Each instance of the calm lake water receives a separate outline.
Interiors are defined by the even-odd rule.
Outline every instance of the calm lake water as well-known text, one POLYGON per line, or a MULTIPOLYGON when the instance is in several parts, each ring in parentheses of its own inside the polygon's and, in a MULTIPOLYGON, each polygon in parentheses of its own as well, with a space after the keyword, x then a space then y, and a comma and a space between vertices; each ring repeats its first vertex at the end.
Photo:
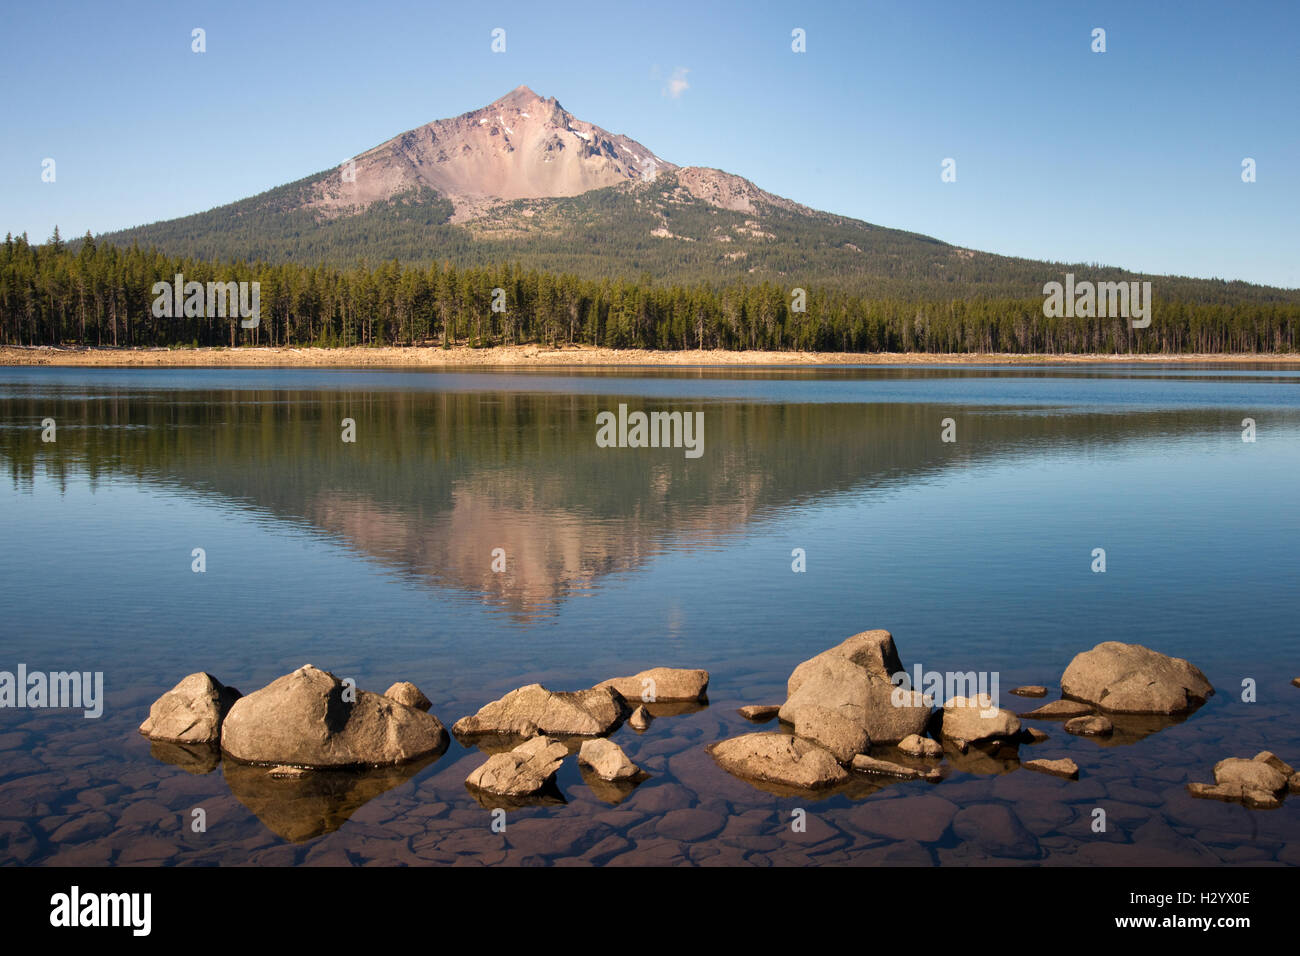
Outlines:
POLYGON ((1300 651, 1294 602, 1300 569, 1300 373, 1268 367, 1109 367, 495 371, 0 369, 0 669, 103 671, 106 704, 99 720, 66 710, 0 709, 0 863, 55 864, 632 863, 757 864, 1300 864, 1300 795, 1269 812, 1187 797, 1187 781, 1211 781, 1214 762, 1267 749, 1300 764, 1300 651), (557 778, 566 803, 510 811, 504 835, 463 786, 484 755, 454 742, 438 760, 394 772, 276 788, 243 768, 154 747, 136 732, 152 701, 188 673, 204 669, 247 693, 309 661, 379 693, 396 679, 416 682, 446 725, 529 681, 569 691, 652 666, 705 667, 712 673, 708 707, 659 717, 643 735, 624 725, 613 737, 652 777, 627 796, 593 790, 570 757, 557 778), (786 678, 798 662, 869 627, 890 629, 908 669, 998 672, 1002 705, 1023 712, 1036 704, 1005 693, 1019 683, 1046 684, 1054 697, 1071 656, 1104 640, 1135 641, 1198 664, 1219 692, 1191 717, 1134 742, 1081 739, 1039 720, 1052 737, 1019 758, 1074 758, 1082 778, 1067 782, 1021 769, 1013 755, 944 763, 941 783, 860 781, 835 793, 794 797, 771 794, 721 772, 703 748, 755 728, 735 708, 783 701, 786 678), (598 448, 595 416, 623 403, 631 410, 703 412, 703 451, 598 448), (1012 809, 1006 827, 972 830, 961 812, 990 802, 1012 809), (56 420, 57 442, 41 442, 42 419, 56 420), (193 548, 206 550, 206 573, 191 571, 193 548), (492 573, 494 548, 506 550, 507 572, 492 573), (341 441, 342 419, 355 420, 356 443, 341 441), (789 826, 795 808, 808 811, 804 833, 789 826), (1095 548, 1105 548, 1106 573, 1091 571, 1095 548), (806 552, 806 573, 791 571, 795 548, 806 552), (1255 420, 1258 440, 1243 442, 1244 418, 1255 420), (957 441, 940 440, 951 417, 957 441), (207 831, 190 827, 201 807, 207 831))

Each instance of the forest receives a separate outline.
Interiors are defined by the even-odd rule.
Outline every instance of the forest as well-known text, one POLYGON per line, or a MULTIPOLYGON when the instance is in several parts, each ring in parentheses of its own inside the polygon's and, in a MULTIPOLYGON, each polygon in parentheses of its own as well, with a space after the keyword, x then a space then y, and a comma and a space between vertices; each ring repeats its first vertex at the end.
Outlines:
POLYGON ((418 265, 395 260, 344 266, 237 260, 205 260, 95 240, 91 235, 67 244, 56 231, 45 244, 7 235, 0 251, 0 343, 11 345, 73 345, 126 348, 261 345, 317 346, 422 345, 482 347, 505 344, 579 344, 617 348, 963 353, 1266 353, 1296 350, 1300 302, 1293 299, 1220 301, 1164 294, 1156 277, 1151 327, 1132 330, 1123 319, 1045 318, 1042 297, 908 295, 896 292, 878 296, 827 284, 806 287, 802 311, 795 287, 764 278, 665 283, 649 277, 596 277, 542 270, 515 262, 455 267, 448 261, 418 265), (260 324, 242 329, 237 318, 154 316, 152 287, 181 273, 187 282, 260 282, 260 324))

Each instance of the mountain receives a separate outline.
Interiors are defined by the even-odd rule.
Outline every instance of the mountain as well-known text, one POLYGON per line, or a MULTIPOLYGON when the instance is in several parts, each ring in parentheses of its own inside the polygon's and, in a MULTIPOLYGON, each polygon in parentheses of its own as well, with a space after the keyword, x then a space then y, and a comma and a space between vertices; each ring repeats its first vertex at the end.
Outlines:
POLYGON ((408 131, 346 163, 338 176, 316 182, 308 206, 336 212, 358 211, 410 189, 428 187, 455 203, 454 221, 468 221, 496 200, 530 199, 573 196, 595 189, 651 180, 661 171, 677 169, 635 141, 573 117, 553 98, 544 99, 522 85, 486 107, 408 131))
MULTIPOLYGON (((859 296, 937 299, 1041 297, 1043 284, 1071 270, 1099 281, 1145 278, 1116 268, 1047 263, 986 253, 816 210, 772 194, 739 176, 711 168, 677 166, 636 141, 574 117, 557 102, 521 86, 485 107, 409 130, 341 165, 247 199, 187 217, 106 234, 98 239, 122 246, 154 246, 170 254, 208 260, 239 259, 341 266, 395 259, 418 265, 444 261, 467 267, 509 263, 591 279, 626 278, 646 283, 713 284, 771 281, 785 286, 824 287, 859 296)), ((1195 301, 1216 303, 1300 301, 1300 293, 1235 282, 1164 277, 1160 292, 1195 301)))

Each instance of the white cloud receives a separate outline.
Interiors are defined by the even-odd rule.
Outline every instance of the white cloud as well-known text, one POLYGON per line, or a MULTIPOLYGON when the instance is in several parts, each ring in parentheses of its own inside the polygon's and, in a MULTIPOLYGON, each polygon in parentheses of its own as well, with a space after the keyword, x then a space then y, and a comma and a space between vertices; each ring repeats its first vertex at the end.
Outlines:
POLYGON ((680 97, 689 87, 689 84, 685 76, 690 72, 688 68, 682 67, 676 67, 663 90, 664 94, 675 99, 680 97))

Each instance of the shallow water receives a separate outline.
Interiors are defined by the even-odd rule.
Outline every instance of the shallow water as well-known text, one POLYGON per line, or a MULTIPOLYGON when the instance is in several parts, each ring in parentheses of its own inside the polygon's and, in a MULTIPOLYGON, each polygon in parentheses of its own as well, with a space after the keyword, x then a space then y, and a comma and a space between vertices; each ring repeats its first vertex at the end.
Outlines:
POLYGON ((0 861, 30 863, 979 863, 1300 863, 1300 796, 1271 812, 1188 798, 1185 782, 1211 780, 1215 761, 1268 749, 1300 762, 1294 594, 1300 557, 1295 489, 1300 466, 1300 374, 1280 368, 1103 367, 1056 368, 475 371, 0 369, 0 669, 103 671, 106 701, 100 720, 69 711, 0 709, 0 861), (280 789, 240 768, 158 751, 135 732, 153 700, 188 672, 206 670, 247 692, 308 661, 378 692, 399 678, 416 682, 446 725, 525 682, 568 691, 657 664, 710 669, 709 706, 656 719, 643 735, 624 725, 613 737, 652 777, 628 795, 592 788, 569 758, 557 779, 566 804, 510 810, 504 835, 463 786, 484 755, 455 743, 436 761, 394 773, 280 789), (1020 750, 1020 759, 1072 757, 1082 779, 1064 782, 1019 768, 1015 757, 945 760, 941 783, 860 781, 831 795, 775 795, 725 774, 703 750, 708 743, 756 728, 735 714, 741 704, 780 702, 794 665, 856 632, 889 628, 908 670, 997 672, 1003 705, 1022 712, 1037 705, 1005 693, 1019 683, 1056 684, 1070 657, 1104 639, 1139 642, 1198 664, 1219 692, 1190 718, 1130 744, 1106 746, 1039 720, 1052 739, 1020 750), (632 409, 704 412, 704 451, 597 448, 595 415, 624 402, 632 409), (989 829, 982 804, 1010 807, 1020 825, 989 829), (356 444, 340 441, 341 419, 356 420, 356 444), (1106 549, 1107 573, 1091 572, 1093 548, 1106 549), (56 419, 57 442, 41 442, 43 418, 56 419), (491 572, 492 549, 505 548, 507 572, 491 572), (791 572, 792 549, 806 550, 807 572, 791 572), (191 572, 193 548, 206 550, 206 573, 191 572), (955 420, 957 442, 940 441, 943 418, 955 420), (1256 420, 1257 442, 1242 442, 1242 419, 1256 420), (196 807, 206 811, 206 833, 189 827, 196 807), (808 811, 805 832, 791 830, 794 809, 808 811), (1244 680, 1256 682, 1257 701, 1242 701, 1244 680))

